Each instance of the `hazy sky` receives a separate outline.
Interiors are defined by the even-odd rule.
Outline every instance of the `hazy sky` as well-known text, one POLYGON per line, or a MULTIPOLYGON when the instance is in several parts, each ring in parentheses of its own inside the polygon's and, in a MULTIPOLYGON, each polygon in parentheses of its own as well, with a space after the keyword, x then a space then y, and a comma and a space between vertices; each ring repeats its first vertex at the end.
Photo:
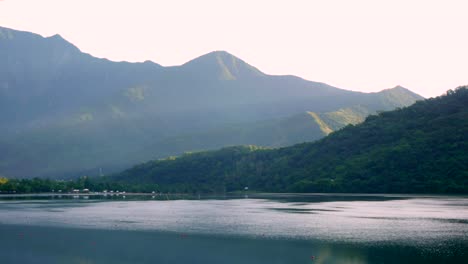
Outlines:
POLYGON ((468 0, 391 0, 387 1, 367 0, 164 0, 0 0, 0 26, 29 31, 48 36, 58 33, 84 51, 98 57, 104 57, 114 60, 138 61, 151 60, 166 66, 177 65, 214 50, 227 50, 268 74, 294 74, 310 80, 319 81, 343 88, 364 91, 376 91, 399 84, 425 96, 434 96, 462 84, 468 84, 468 0))

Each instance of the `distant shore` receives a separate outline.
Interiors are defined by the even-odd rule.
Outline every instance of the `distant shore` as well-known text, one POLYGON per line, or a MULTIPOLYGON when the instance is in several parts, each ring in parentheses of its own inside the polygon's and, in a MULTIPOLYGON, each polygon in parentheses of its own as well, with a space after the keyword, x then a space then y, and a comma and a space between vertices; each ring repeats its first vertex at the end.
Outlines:
POLYGON ((376 197, 403 198, 446 197, 468 197, 468 195, 460 194, 421 194, 375 193, 271 193, 249 192, 244 193, 236 192, 221 194, 205 194, 169 193, 134 193, 128 192, 111 193, 107 192, 71 193, 66 193, 48 192, 46 193, 22 193, 16 194, 8 193, 0 193, 0 198, 10 198, 33 197, 55 197, 59 198, 64 197, 140 197, 153 197, 168 198, 166 197, 193 198, 201 197, 206 198, 221 198, 219 197, 233 198, 237 197, 242 198, 254 198, 277 197, 282 197, 286 198, 291 197, 303 197, 324 196, 347 197, 376 197))

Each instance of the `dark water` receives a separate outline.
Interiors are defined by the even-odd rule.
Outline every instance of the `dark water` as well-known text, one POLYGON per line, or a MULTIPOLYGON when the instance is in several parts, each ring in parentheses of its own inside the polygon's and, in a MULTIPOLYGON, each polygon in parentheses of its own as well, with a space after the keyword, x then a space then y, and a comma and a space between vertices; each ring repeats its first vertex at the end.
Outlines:
POLYGON ((44 198, 0 199, 0 263, 468 263, 468 197, 378 196, 275 195, 250 198, 185 200, 146 200, 125 198, 103 199, 52 199, 44 198))

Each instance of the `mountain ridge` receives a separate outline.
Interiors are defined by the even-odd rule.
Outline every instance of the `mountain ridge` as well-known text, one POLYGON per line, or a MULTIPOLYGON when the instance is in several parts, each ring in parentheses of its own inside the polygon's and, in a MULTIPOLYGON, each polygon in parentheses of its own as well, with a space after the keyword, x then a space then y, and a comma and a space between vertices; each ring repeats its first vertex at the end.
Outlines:
MULTIPOLYGON (((301 79, 310 82, 318 83, 329 86, 327 83, 311 81, 295 75, 271 75, 263 73, 262 71, 251 65, 242 59, 225 50, 217 50, 206 53, 189 60, 186 62, 178 65, 166 66, 161 65, 151 60, 137 61, 138 62, 120 61, 112 60, 108 58, 100 58, 88 53, 83 52, 76 46, 64 38, 60 34, 56 34, 46 37, 39 34, 26 31, 18 30, 0 26, 0 38, 2 35, 2 30, 8 32, 13 35, 14 33, 29 34, 33 34, 37 38, 54 40, 58 40, 73 47, 82 53, 90 56, 96 59, 117 63, 142 64, 154 64, 163 68, 181 68, 188 67, 192 65, 207 62, 221 64, 221 68, 226 68, 226 61, 233 60, 232 65, 238 62, 254 71, 256 75, 265 76, 288 77, 301 79)), ((409 92, 423 98, 422 96, 400 85, 397 85, 392 88, 388 88, 375 92, 366 92, 369 94, 376 93, 380 93, 386 91, 396 91, 396 90, 409 92)), ((231 78, 235 77, 228 68, 228 73, 226 75, 228 81, 231 78)), ((366 93, 361 91, 355 91, 357 92, 366 93)))
MULTIPOLYGON (((260 143, 266 146, 275 146, 315 139, 323 135, 309 119, 294 117, 308 111, 316 113, 334 131, 344 125, 343 120, 360 120, 364 114, 411 104, 422 97, 408 92, 396 97, 380 93, 366 93, 349 91, 318 82, 308 81, 296 76, 277 76, 265 74, 232 54, 223 51, 211 52, 178 67, 166 67, 150 62, 136 63, 111 61, 94 57, 65 42, 58 36, 45 38, 33 33, 2 29, 0 40, 0 148, 5 149, 4 153, 0 153, 0 174, 15 177, 71 177, 88 174, 101 168, 105 171, 114 171, 122 167, 157 157, 178 154, 188 149, 189 145, 167 145, 175 139, 187 135, 189 139, 197 135, 219 135, 218 139, 201 136, 204 140, 196 144, 197 148, 190 150, 199 150, 233 144, 260 143), (244 131, 245 135, 232 138, 233 131, 244 131), (280 124, 289 124, 290 128, 282 129, 280 124), (261 138, 261 133, 266 133, 267 141, 261 138), (341 109, 348 109, 335 114, 324 114, 335 112, 341 109), (14 38, 14 34, 23 36, 14 38)), ((188 144, 194 141, 183 139, 188 144)))

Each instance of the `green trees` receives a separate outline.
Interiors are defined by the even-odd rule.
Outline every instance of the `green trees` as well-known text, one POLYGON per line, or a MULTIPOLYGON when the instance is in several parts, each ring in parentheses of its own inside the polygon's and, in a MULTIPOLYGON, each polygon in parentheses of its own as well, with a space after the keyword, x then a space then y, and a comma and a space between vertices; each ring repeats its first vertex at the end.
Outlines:
POLYGON ((168 160, 153 161, 140 165, 114 176, 108 179, 123 182, 158 182, 162 188, 177 189, 188 184, 192 190, 218 190, 222 185, 228 191, 239 190, 245 185, 254 190, 280 192, 351 192, 434 193, 468 193, 468 89, 463 86, 442 96, 418 102, 412 106, 368 117, 363 124, 346 127, 315 143, 307 143, 279 149, 257 149, 250 147, 238 147, 226 148, 216 151, 195 153, 168 160))
POLYGON ((82 177, 76 180, 62 181, 36 178, 30 179, 12 179, 0 178, 0 193, 29 193, 62 192, 70 192, 75 189, 83 190, 84 189, 88 189, 92 191, 115 190, 130 192, 144 192, 149 193, 160 190, 157 184, 140 183, 142 184, 134 183, 122 183, 111 181, 103 181, 102 179, 96 178, 92 179, 87 177, 82 177))
POLYGON ((23 192, 48 190, 52 188, 88 188, 94 190, 123 190, 135 192, 150 192, 154 190, 166 192, 217 192, 241 191, 245 186, 254 191, 279 192, 356 192, 379 193, 468 193, 468 87, 461 87, 442 96, 421 101, 409 107, 368 117, 364 123, 357 125, 351 125, 316 142, 299 144, 294 146, 276 149, 268 149, 251 146, 241 146, 224 148, 217 151, 190 153, 177 157, 152 161, 138 165, 121 173, 105 177, 93 178, 84 177, 72 182, 57 182, 37 179, 27 180, 8 180, 0 186, 0 190, 10 189, 23 192))

